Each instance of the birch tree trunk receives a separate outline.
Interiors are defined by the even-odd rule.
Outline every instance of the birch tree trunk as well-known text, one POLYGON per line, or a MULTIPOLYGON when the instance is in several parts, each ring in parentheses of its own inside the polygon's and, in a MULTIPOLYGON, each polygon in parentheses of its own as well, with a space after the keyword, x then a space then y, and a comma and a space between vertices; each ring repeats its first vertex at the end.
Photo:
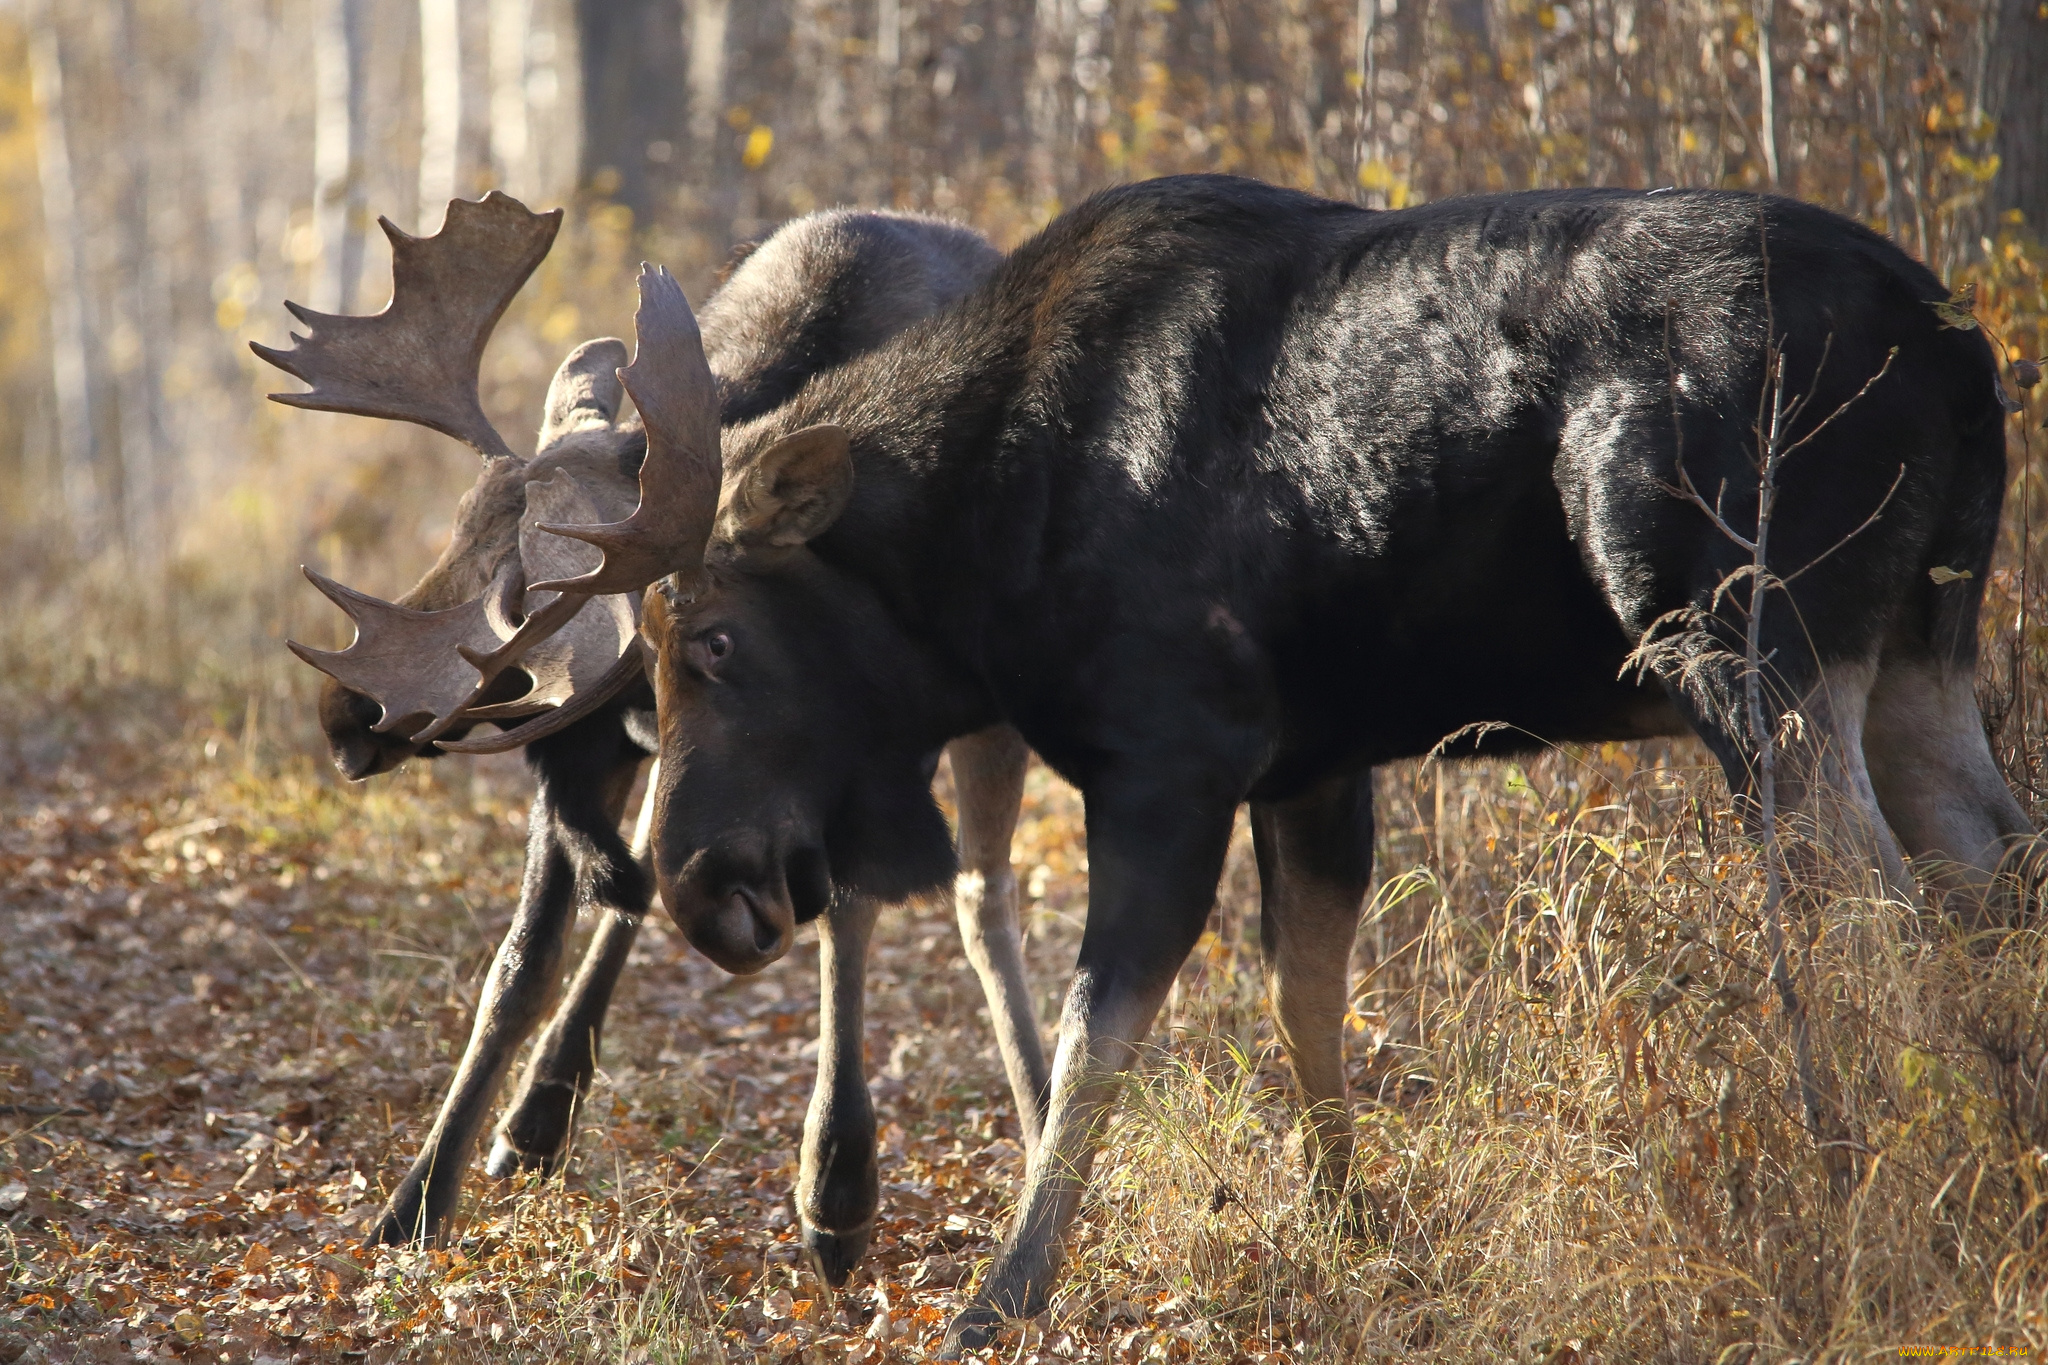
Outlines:
POLYGON ((1768 185, 1774 190, 1782 187, 1776 67, 1774 56, 1776 29, 1776 0, 1756 0, 1755 11, 1758 81, 1759 91, 1758 129, 1768 185))
POLYGON ((530 152, 530 134, 527 96, 529 39, 532 28, 532 0, 489 0, 489 40, 490 78, 489 132, 492 169, 498 186, 522 201, 532 202, 539 194, 530 152))
POLYGON ((494 22, 513 29, 505 35, 507 67, 519 66, 523 83, 523 41, 528 14, 497 16, 497 0, 453 0, 419 0, 422 129, 420 168, 420 230, 429 232, 439 225, 449 199, 475 197, 489 188, 492 180, 492 106, 496 101, 492 81, 494 62, 491 37, 494 22))
POLYGON ((443 218, 447 202, 456 196, 463 117, 462 23, 459 0, 420 0, 419 8, 422 127, 419 184, 419 233, 434 231, 443 218))
POLYGON ((729 136, 724 122, 728 99, 728 50, 731 31, 731 0, 688 0, 686 23, 687 155, 681 158, 685 192, 693 212, 710 241, 712 251, 721 254, 731 247, 730 229, 737 198, 730 180, 733 158, 723 154, 729 136))
POLYGON ((1074 183, 1074 155, 1077 136, 1075 113, 1076 90, 1071 75, 1079 16, 1075 0, 1036 0, 1031 44, 1032 62, 1027 98, 1031 146, 1027 161, 1031 202, 1042 210, 1065 205, 1074 183))
MULTIPOLYGON (((117 229, 122 276, 114 303, 110 353, 119 403, 123 525, 127 551, 138 566, 153 572, 164 565, 175 485, 162 408, 160 355, 170 328, 159 280, 159 260, 150 234, 155 206, 153 152, 154 134, 161 122, 154 100, 155 76, 146 60, 135 0, 121 0, 116 11, 116 68, 123 71, 121 120, 124 126, 117 229)), ((158 576, 150 571, 145 580, 157 584, 158 576)))
POLYGON ((354 312, 362 269, 367 210, 364 191, 365 113, 365 0, 319 0, 321 8, 314 44, 316 98, 314 144, 315 186, 315 222, 320 253, 315 306, 325 312, 354 312))
POLYGON ((62 44, 47 0, 38 0, 29 13, 29 51, 32 98, 37 114, 36 145, 43 217, 45 285, 49 303, 50 360, 60 484, 74 547, 87 557, 103 547, 106 529, 105 498, 93 417, 88 302, 79 253, 80 231, 66 117, 62 44))

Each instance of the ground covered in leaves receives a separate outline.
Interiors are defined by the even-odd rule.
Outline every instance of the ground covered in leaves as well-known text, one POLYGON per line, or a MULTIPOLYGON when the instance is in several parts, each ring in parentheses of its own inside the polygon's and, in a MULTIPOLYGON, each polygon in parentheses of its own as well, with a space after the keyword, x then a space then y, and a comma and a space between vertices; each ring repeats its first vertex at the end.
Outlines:
MULTIPOLYGON (((903 907, 884 917, 871 981, 868 1049, 883 1143, 883 1219, 866 1265, 836 1297, 801 1263, 790 1196, 816 1050, 816 945, 756 979, 726 978, 653 918, 622 984, 565 1177, 500 1186, 474 1170, 456 1235, 439 1251, 363 1251, 357 1239, 430 1123, 518 885, 528 784, 517 759, 442 760, 350 789, 323 770, 301 698, 264 735, 256 704, 214 712, 149 689, 0 702, 0 1362, 370 1360, 891 1361, 924 1359, 986 1264, 1022 1172, 1015 1118, 947 906, 903 907)), ((1819 1141, 1802 1118, 1785 1020, 1770 996, 1757 863, 1694 747, 1664 744, 1380 775, 1381 877, 1356 949, 1348 1032, 1368 1218, 1340 1219, 1305 1193, 1295 1112, 1261 994, 1255 872, 1240 829, 1213 923, 1184 972, 1099 1163, 1052 1310, 1006 1330, 990 1360, 1297 1362, 1416 1358, 1802 1365, 1893 1356, 1906 1345, 2048 1350, 2048 1032, 2038 998, 2048 956, 2033 928, 1969 939, 1841 884, 1809 900, 1799 969, 1830 1113, 1819 1141)), ((1016 847, 1043 1020, 1052 1020, 1085 906, 1085 849, 1075 795, 1035 770, 1016 847)))
MULTIPOLYGON (((5 886, 6 947, 0 954, 0 1203, 8 1282, 0 1360, 117 1360, 155 1355, 211 1360, 532 1356, 897 1359, 930 1347, 992 1241, 1023 1164, 1014 1116, 947 906, 906 908, 888 917, 874 955, 869 1051, 884 1145, 884 1217, 862 1276, 835 1300, 800 1262, 791 1209, 796 1147, 817 1053, 815 940, 760 979, 731 979, 692 954, 657 915, 642 935, 612 1014, 604 1061, 566 1180, 508 1188, 475 1173, 459 1237, 446 1251, 363 1251, 359 1234, 425 1131, 466 1035, 477 984, 517 894, 528 783, 516 759, 426 763, 363 789, 338 785, 306 754, 264 758, 203 722, 165 734, 165 700, 141 694, 130 708, 44 714, 12 731, 0 762, 0 884, 5 886)), ((1018 848, 1034 900, 1034 953, 1050 1007, 1077 928, 1083 865, 1074 797, 1039 774, 1018 848)), ((1163 1286, 1099 1304, 1096 1326, 1145 1341, 1188 1327, 1163 1286)), ((1079 1343, 1035 1332, 1050 1358, 1079 1343)))

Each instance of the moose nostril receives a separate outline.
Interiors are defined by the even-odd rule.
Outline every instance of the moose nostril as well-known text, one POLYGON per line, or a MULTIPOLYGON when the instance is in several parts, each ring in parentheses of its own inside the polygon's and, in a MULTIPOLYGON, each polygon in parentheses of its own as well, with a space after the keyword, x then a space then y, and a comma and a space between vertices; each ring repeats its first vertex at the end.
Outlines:
POLYGON ((781 943, 781 930, 757 896, 745 889, 736 889, 733 893, 726 912, 721 915, 722 926, 728 930, 728 941, 736 945, 750 940, 756 952, 766 955, 774 951, 781 943))
POLYGON ((714 917, 712 928, 715 942, 725 945, 729 951, 758 939, 759 918, 755 913, 748 897, 744 893, 734 892, 719 908, 714 917))
POLYGON ((758 907, 750 903, 748 908, 752 911, 753 929, 753 936, 756 949, 764 955, 776 950, 781 940, 781 932, 758 907))

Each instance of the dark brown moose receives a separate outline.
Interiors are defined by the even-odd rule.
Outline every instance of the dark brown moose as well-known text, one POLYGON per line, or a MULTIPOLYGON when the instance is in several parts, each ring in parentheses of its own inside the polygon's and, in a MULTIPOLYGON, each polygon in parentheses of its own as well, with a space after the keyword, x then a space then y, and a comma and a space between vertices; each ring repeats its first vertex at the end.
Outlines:
MULTIPOLYGON (((454 1206, 469 1151, 514 1053, 535 1026, 559 980, 565 936, 581 901, 603 914, 597 934, 531 1060, 486 1164, 494 1175, 554 1165, 593 1073, 606 1006, 653 890, 643 870, 648 805, 633 849, 618 834, 625 802, 654 741, 653 703, 633 641, 638 593, 563 599, 526 581, 580 570, 596 557, 531 529, 536 517, 630 512, 646 441, 638 421, 622 416, 621 342, 589 341, 565 360, 548 393, 535 456, 519 458, 480 412, 476 370, 493 324, 547 250, 559 222, 495 193, 480 202, 454 201, 438 235, 420 240, 394 230, 393 304, 374 318, 325 317, 288 304, 311 333, 288 352, 258 346, 257 353, 314 386, 280 402, 416 421, 462 439, 486 459, 482 476, 461 504, 449 550, 400 604, 384 603, 312 576, 358 625, 358 640, 340 654, 292 647, 333 678, 322 694, 321 715, 341 773, 358 781, 419 755, 524 748, 537 782, 522 902, 486 982, 471 1038, 432 1133, 371 1232, 373 1242, 431 1239, 454 1206), (504 734, 468 737, 478 721, 501 723, 504 734)), ((730 420, 754 417, 775 407, 812 374, 847 360, 967 292, 999 259, 983 238, 949 223, 911 215, 839 211, 810 215, 746 250, 704 310, 705 350, 719 379, 716 400, 730 420)), ((961 811, 958 911, 964 943, 985 987, 1028 1137, 1035 1140, 1048 1076, 1022 968, 1009 850, 1028 752, 1005 726, 950 745, 961 811)), ((800 1198, 807 1242, 825 1274, 842 1283, 863 1249, 878 1198, 873 1120, 860 1059, 862 952, 874 905, 856 900, 835 907, 825 977, 818 1095, 806 1125, 800 1198)))

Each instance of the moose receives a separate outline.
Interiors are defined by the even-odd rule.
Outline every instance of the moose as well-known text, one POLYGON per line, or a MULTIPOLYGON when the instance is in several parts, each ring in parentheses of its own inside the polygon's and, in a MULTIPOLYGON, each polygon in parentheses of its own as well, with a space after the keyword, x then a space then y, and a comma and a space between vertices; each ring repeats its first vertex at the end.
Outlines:
MULTIPOLYGON (((494 582, 513 593, 551 547, 521 530, 529 485, 566 473, 594 498, 632 501, 646 437, 622 408, 621 342, 585 342, 563 362, 548 391, 535 455, 518 459, 475 407, 477 363, 501 313, 552 244, 560 214, 533 215, 502 194, 455 202, 439 235, 417 240, 384 223, 396 254, 393 304, 366 328, 288 305, 312 333, 294 350, 256 353, 317 386, 279 402, 427 421, 485 456, 484 473, 459 507, 449 549, 399 604, 381 604, 315 575, 314 581, 359 623, 359 644, 337 655, 293 645, 302 658, 331 673, 319 710, 337 770, 355 782, 443 751, 494 752, 520 747, 537 780, 522 900, 486 981, 472 1032, 443 1106, 419 1154, 369 1232, 372 1244, 432 1240, 454 1207, 470 1149, 513 1056, 538 1022, 559 979, 567 930, 581 901, 601 911, 598 928, 518 1087, 485 1164, 494 1176, 554 1168, 595 1069, 604 1014, 653 891, 644 869, 645 822, 631 847, 619 836, 625 802, 654 743, 653 700, 625 631, 586 649, 573 711, 541 687, 539 667, 521 673, 429 742, 416 739, 434 708, 394 681, 373 650, 445 650, 452 612, 494 582), (470 738, 487 721, 503 724, 504 734, 470 738)), ((1000 257, 979 234, 942 220, 906 214, 839 210, 811 214, 738 251, 704 310, 704 334, 725 421, 749 420, 772 410, 813 373, 836 365, 964 294, 1000 257)), ((1028 1138, 1035 1138, 1048 1072, 1025 980, 1009 851, 1029 750, 1004 726, 950 745, 960 812, 963 879, 957 905, 965 946, 983 982, 1028 1138)), ((841 1284, 860 1257, 878 1198, 873 1118, 860 1068, 860 952, 874 908, 845 906, 826 973, 819 1092, 802 1148, 804 1237, 822 1272, 841 1284)), ((631 602, 606 604, 608 630, 634 618, 631 602)))
MULTIPOLYGON (((651 862, 664 905, 691 943, 730 971, 757 971, 789 949, 796 924, 850 897, 896 898, 952 876, 955 854, 928 787, 933 754, 1004 722, 1084 794, 1090 904, 1021 1205, 991 1269, 947 1332, 949 1353, 982 1347, 1003 1318, 1044 1309, 1114 1091, 1209 914, 1237 804, 1251 802, 1270 975, 1293 1056, 1337 1041, 1347 958, 1369 868, 1367 769, 1405 755, 1510 751, 1536 742, 1697 733, 1749 810, 1766 751, 1744 712, 1749 689, 1803 723, 1776 728, 1776 800, 1835 820, 1837 848, 1906 896, 1919 870, 1945 906, 1997 905, 2005 856, 2034 833, 1991 758, 1972 690, 1977 615, 2002 503, 2005 441, 1996 366, 1980 333, 1943 325, 1937 278, 1876 233, 1795 200, 1731 192, 1582 190, 1482 196, 1381 213, 1231 177, 1193 175, 1108 189, 1063 214, 959 301, 806 383, 770 413, 721 428, 718 389, 687 302, 665 270, 642 268, 635 358, 622 377, 647 431, 637 505, 627 518, 532 523, 600 553, 595 569, 528 585, 551 603, 639 592, 659 729, 651 862), (1785 426, 1763 571, 1743 567, 1762 542, 1759 404, 1770 387, 1801 396, 1785 426)), ((493 635, 531 653, 575 616, 546 606, 493 635)), ((471 678, 490 686, 500 656, 470 649, 471 678)))

